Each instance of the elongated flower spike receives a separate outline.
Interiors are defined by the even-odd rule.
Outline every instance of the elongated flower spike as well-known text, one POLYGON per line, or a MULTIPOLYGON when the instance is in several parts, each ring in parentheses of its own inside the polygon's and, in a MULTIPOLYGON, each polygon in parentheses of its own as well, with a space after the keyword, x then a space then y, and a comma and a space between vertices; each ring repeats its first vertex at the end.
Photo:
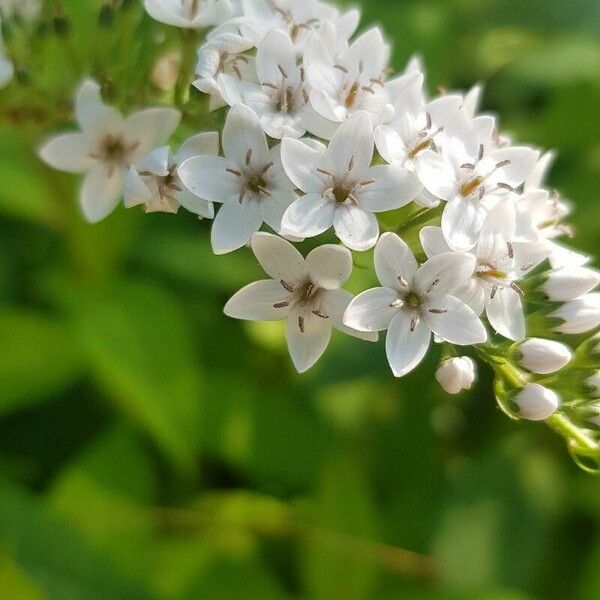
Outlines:
MULTIPOLYGON (((168 49, 177 60, 160 65, 153 89, 182 107, 185 118, 176 140, 168 140, 179 124, 180 112, 171 108, 146 109, 126 117, 102 100, 99 84, 86 79, 77 92, 74 116, 82 131, 53 137, 39 151, 44 162, 58 169, 83 175, 80 205, 87 221, 99 222, 115 209, 124 195, 125 207, 143 205, 146 211, 176 212, 182 206, 199 217, 213 218, 211 237, 213 252, 224 255, 249 245, 269 278, 241 289, 225 305, 225 314, 241 320, 285 321, 285 335, 292 362, 300 373, 312 368, 327 349, 333 328, 369 342, 385 331, 385 353, 393 376, 405 377, 425 359, 433 339, 441 348, 442 360, 434 376, 445 391, 453 395, 474 385, 476 358, 494 372, 494 393, 501 409, 511 418, 545 422, 567 441, 569 452, 583 469, 600 473, 600 340, 596 335, 600 322, 600 274, 592 266, 592 258, 567 247, 562 240, 575 234, 566 220, 574 207, 546 184, 555 154, 512 141, 490 114, 478 114, 484 86, 430 95, 421 59, 414 56, 397 76, 389 67, 390 47, 380 27, 356 35, 360 14, 355 10, 344 12, 323 0, 145 0, 146 11, 158 22, 183 29, 181 49, 168 49), (373 250, 374 270, 380 285, 354 296, 343 289, 352 271, 353 253, 373 250), (189 131, 202 107, 213 111, 224 106, 220 154, 218 133, 189 131), (310 238, 314 248, 305 258, 292 244, 310 238), (188 80, 209 102, 197 103, 197 95, 181 93, 188 80), (330 244, 334 233, 341 245, 330 244)), ((0 85, 10 85, 14 68, 0 47, 0 85)))

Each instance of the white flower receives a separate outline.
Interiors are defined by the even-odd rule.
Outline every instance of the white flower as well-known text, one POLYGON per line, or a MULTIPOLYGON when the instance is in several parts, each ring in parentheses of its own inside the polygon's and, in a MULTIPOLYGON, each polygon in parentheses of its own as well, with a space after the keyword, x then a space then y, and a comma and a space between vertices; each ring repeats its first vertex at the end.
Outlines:
POLYGON ((552 318, 557 318, 563 320, 563 323, 555 328, 555 332, 567 334, 581 334, 592 330, 600 325, 600 293, 591 293, 571 301, 565 304, 549 315, 552 318))
POLYGON ((515 403, 520 407, 520 416, 528 420, 537 421, 546 420, 556 412, 560 404, 560 398, 555 392, 536 383, 532 383, 523 388, 515 397, 515 403))
POLYGON ((228 114, 223 131, 222 141, 224 157, 212 156, 202 156, 190 158, 179 167, 178 173, 185 186, 199 198, 223 204, 214 222, 212 230, 212 243, 215 254, 223 254, 236 250, 249 242, 253 234, 258 231, 264 222, 278 233, 281 223, 281 218, 286 209, 297 197, 291 184, 282 169, 279 144, 270 150, 258 116, 250 109, 242 105, 236 105, 228 114))
MULTIPOLYGON (((413 171, 424 151, 428 149, 437 149, 437 141, 446 124, 458 111, 463 101, 459 95, 444 95, 430 102, 426 101, 423 91, 424 78, 422 73, 409 72, 409 75, 403 77, 403 81, 396 95, 394 119, 386 124, 379 125, 375 131, 375 141, 379 152, 383 159, 391 164, 403 166, 413 171)), ((425 191, 417 196, 416 201, 426 206, 434 206, 438 201, 425 191)))
POLYGON ((272 321, 286 320, 285 332, 289 351, 296 369, 302 373, 311 368, 323 354, 328 345, 333 327, 352 336, 371 341, 377 341, 377 334, 367 334, 356 331, 344 325, 342 320, 344 312, 353 296, 341 287, 349 278, 352 270, 352 254, 342 246, 327 245, 316 248, 305 259, 290 243, 272 234, 258 233, 252 237, 252 248, 256 257, 265 271, 272 279, 255 282, 244 288, 231 298, 224 309, 225 314, 234 318, 247 320, 272 321))
POLYGON ((573 300, 590 292, 600 284, 600 273, 595 270, 578 266, 570 266, 550 271, 547 275, 547 279, 540 288, 548 297, 551 301, 564 302, 573 300))
MULTIPOLYGON (((591 391, 592 398, 600 398, 600 371, 598 371, 586 380, 586 384, 590 387, 591 391)), ((598 425, 600 426, 600 422, 598 425)), ((599 415, 600 418, 600 412, 599 415)))
POLYGON ((169 147, 159 148, 137 162, 135 166, 131 167, 125 181, 124 196, 124 203, 127 208, 141 204, 145 205, 146 212, 169 212, 176 213, 181 205, 191 212, 206 218, 214 218, 214 209, 212 203, 199 198, 184 187, 177 173, 177 167, 190 157, 204 155, 219 155, 219 136, 217 132, 207 132, 188 138, 173 157, 169 147))
POLYGON ((387 121, 393 116, 393 107, 383 80, 389 56, 389 49, 383 38, 380 30, 376 28, 366 32, 356 39, 342 55, 337 56, 333 55, 321 36, 314 34, 307 41, 304 57, 307 79, 311 87, 310 102, 317 113, 335 125, 341 123, 359 111, 368 111, 374 126, 387 121))
POLYGON ((165 24, 181 28, 197 29, 221 23, 233 14, 233 8, 229 0, 144 0, 144 6, 149 15, 154 19, 165 24))
MULTIPOLYGON (((480 233, 477 245, 471 253, 477 265, 468 283, 455 291, 456 295, 467 303, 479 315, 485 309, 489 322, 496 331, 509 339, 521 340, 525 337, 526 329, 521 297, 522 293, 517 282, 524 277, 547 257, 548 251, 546 244, 542 242, 513 242, 515 226, 515 210, 513 201, 507 198, 502 201, 489 215, 480 233)), ((420 233, 421 243, 426 253, 430 257, 449 251, 450 247, 446 243, 441 229, 437 227, 424 227, 420 233)))
POLYGON ((218 35, 210 37, 208 42, 201 47, 198 52, 198 61, 195 71, 197 79, 192 83, 200 91, 211 95, 209 109, 214 110, 225 105, 217 80, 220 74, 226 74, 237 78, 241 81, 256 81, 254 58, 243 53, 253 47, 253 43, 237 33, 226 31, 218 35))
POLYGON ((375 249, 375 269, 382 287, 371 289, 359 295, 350 303, 343 321, 348 326, 361 331, 382 331, 387 329, 386 350, 389 363, 395 376, 400 377, 414 369, 424 357, 429 347, 432 332, 444 340, 457 345, 483 344, 487 339, 487 332, 476 314, 462 301, 451 295, 456 288, 464 285, 471 276, 475 267, 473 256, 455 253, 445 253, 432 258, 419 268, 410 248, 394 233, 386 233, 380 239, 375 249))
POLYGON ((316 143, 308 144, 301 140, 285 139, 282 144, 282 160, 285 171, 295 185, 306 194, 294 202, 286 212, 282 221, 282 233, 298 237, 313 237, 322 233, 333 225, 337 236, 345 245, 354 250, 363 251, 374 246, 379 236, 379 225, 374 213, 391 210, 407 204, 418 192, 420 188, 414 176, 403 168, 389 165, 370 166, 374 150, 373 131, 369 116, 366 112, 361 112, 351 118, 338 128, 328 148, 316 143))
POLYGON ((124 119, 115 107, 106 106, 102 101, 98 84, 91 80, 86 80, 79 89, 76 97, 75 114, 82 131, 78 133, 68 133, 51 138, 40 150, 40 156, 50 166, 63 171, 86 174, 80 193, 80 205, 85 218, 92 223, 100 221, 110 214, 118 204, 123 192, 124 180, 130 166, 154 148, 163 144, 176 128, 181 117, 178 110, 167 108, 151 108, 134 113, 124 119))
POLYGON ((572 357, 572 351, 566 346, 558 342, 544 339, 534 338, 529 338, 518 346, 518 351, 521 355, 519 360, 519 364, 531 372, 539 374, 550 374, 558 371, 568 364, 572 357))
POLYGON ((441 153, 425 150, 416 165, 418 175, 422 183, 431 194, 447 202, 442 218, 442 230, 449 245, 455 250, 462 251, 471 249, 475 244, 489 209, 508 192, 521 185, 534 166, 538 155, 537 151, 524 147, 508 147, 487 151, 475 122, 469 119, 463 111, 459 112, 445 128, 441 153))
POLYGON ((14 77, 14 66, 11 60, 7 57, 6 52, 3 41, 2 34, 2 24, 0 19, 0 89, 10 84, 14 77))
POLYGON ((455 395, 464 390, 469 390, 472 386, 476 377, 475 368, 475 364, 471 358, 465 356, 450 358, 442 362, 437 369, 435 377, 439 384, 447 393, 455 395))
POLYGON ((279 139, 286 137, 300 138, 306 131, 306 123, 310 111, 308 89, 305 82, 303 68, 297 65, 295 51, 291 40, 287 34, 281 31, 276 30, 270 32, 258 46, 255 63, 259 84, 239 79, 231 75, 221 74, 218 78, 218 85, 224 100, 230 105, 241 103, 247 105, 258 114, 263 129, 269 136, 279 139))
POLYGON ((303 47, 310 32, 317 29, 325 22, 331 22, 336 28, 341 36, 347 39, 354 33, 358 25, 360 14, 357 10, 351 10, 341 15, 335 7, 319 0, 242 0, 243 13, 244 17, 241 27, 242 34, 253 41, 254 45, 258 46, 269 32, 276 30, 281 30, 287 33, 291 39, 297 51, 302 52, 303 47))

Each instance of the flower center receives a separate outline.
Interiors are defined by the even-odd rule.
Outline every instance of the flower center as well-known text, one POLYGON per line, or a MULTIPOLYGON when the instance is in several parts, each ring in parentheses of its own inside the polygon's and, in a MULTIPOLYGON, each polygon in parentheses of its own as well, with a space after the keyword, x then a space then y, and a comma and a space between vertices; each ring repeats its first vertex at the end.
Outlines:
POLYGON ((462 197, 465 198, 469 197, 472 194, 480 187, 484 180, 484 178, 480 176, 477 176, 464 183, 459 187, 459 192, 462 197))
POLYGON ((265 190, 267 184, 262 174, 258 173, 252 173, 247 180, 246 184, 248 189, 254 193, 259 194, 265 190))

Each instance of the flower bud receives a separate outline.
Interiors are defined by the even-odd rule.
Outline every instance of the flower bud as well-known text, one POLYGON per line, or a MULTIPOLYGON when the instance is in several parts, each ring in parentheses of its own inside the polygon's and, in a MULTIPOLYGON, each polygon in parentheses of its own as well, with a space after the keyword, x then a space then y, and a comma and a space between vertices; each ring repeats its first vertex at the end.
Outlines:
POLYGON ((521 355, 519 362, 520 365, 531 372, 539 374, 549 374, 558 371, 568 364, 572 357, 572 353, 570 349, 563 344, 554 341, 536 338, 532 338, 525 341, 519 345, 518 349, 521 355))
POLYGON ((475 363, 468 357, 455 357, 443 361, 438 368, 436 374, 436 378, 441 387, 449 394, 457 394, 464 390, 470 389, 475 379, 475 363))
POLYGON ((573 266, 559 269, 550 272, 547 279, 540 289, 553 301, 564 302, 576 299, 590 292, 600 284, 600 272, 589 268, 573 266))
POLYGON ((591 293, 583 296, 567 303, 554 312, 549 316, 564 320, 562 324, 555 328, 556 332, 567 334, 578 334, 586 332, 596 328, 600 323, 600 293, 591 293))
POLYGON ((169 51, 161 56, 156 62, 153 67, 151 77, 152 83, 159 89, 163 91, 168 91, 173 89, 176 85, 181 67, 181 54, 177 51, 169 51))
POLYGON ((536 383, 531 383, 526 386, 516 395, 514 399, 520 410, 520 417, 534 421, 539 421, 548 419, 558 409, 560 402, 559 396, 555 392, 536 383))

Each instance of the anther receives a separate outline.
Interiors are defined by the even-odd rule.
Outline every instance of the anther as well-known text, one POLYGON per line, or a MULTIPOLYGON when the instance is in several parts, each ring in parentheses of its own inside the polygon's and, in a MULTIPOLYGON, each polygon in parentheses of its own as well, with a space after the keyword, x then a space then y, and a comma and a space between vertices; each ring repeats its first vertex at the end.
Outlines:
POLYGON ((461 169, 475 170, 475 165, 474 165, 471 163, 465 163, 460 166, 461 169))
POLYGON ((259 186, 258 190, 260 191, 258 192, 268 197, 272 197, 272 194, 265 188, 261 186, 259 186))
POLYGON ((419 317, 417 316, 413 316, 411 320, 410 329, 411 332, 414 332, 419 322, 419 317))
POLYGON ((266 174, 274 164, 273 162, 270 162, 262 169, 261 174, 266 174))
POLYGON ((520 270, 523 272, 529 271, 535 265, 532 263, 527 263, 529 264, 522 265, 520 270))
POLYGON ((429 312, 433 314, 445 314, 449 311, 446 309, 429 309, 429 312))
POLYGON ((273 307, 277 309, 282 308, 289 306, 289 302, 281 302, 273 305, 273 307))
POLYGON ((371 93, 369 94, 375 95, 375 91, 370 87, 366 86, 362 86, 361 89, 366 92, 371 93))
POLYGON ((274 90, 279 90, 279 86, 276 85, 271 83, 261 83, 262 86, 270 88, 274 90))
POLYGON ((406 279, 404 277, 400 276, 397 277, 398 281, 402 287, 408 287, 408 283, 406 279))
POLYGON ((494 299, 498 291, 498 286, 493 286, 492 291, 491 289, 490 299, 494 299))
POLYGON ((244 189, 240 192, 239 199, 239 203, 242 204, 246 194, 246 190, 244 189))
POLYGON ((391 308, 399 308, 403 306, 404 304, 403 300, 399 299, 397 299, 390 303, 389 306, 391 308))
POLYGON ((252 155, 253 152, 251 148, 249 148, 246 154, 245 161, 246 166, 249 166, 250 164, 251 159, 252 155))
POLYGON ((335 67, 334 68, 339 70, 346 74, 350 73, 349 72, 348 69, 343 66, 344 65, 337 64, 333 66, 335 67))
POLYGON ((514 249, 512 243, 508 242, 507 243, 508 255, 510 259, 513 259, 514 257, 514 249))
POLYGON ((360 185, 363 186, 368 186, 373 184, 377 181, 374 179, 368 179, 370 180, 365 180, 360 182, 360 185))
POLYGON ((322 319, 329 319, 329 316, 321 312, 320 310, 316 309, 312 311, 312 314, 322 319))
POLYGON ((427 129, 431 129, 432 127, 432 120, 431 116, 429 112, 427 112, 426 115, 426 127, 427 129))
POLYGON ((333 178, 334 176, 332 173, 326 170, 319 168, 317 168, 317 171, 320 173, 333 178))
POLYGON ((234 175, 241 178, 242 174, 241 172, 231 168, 227 168, 226 171, 227 172, 234 175))
POLYGON ((298 319, 298 325, 301 333, 305 334, 305 321, 303 316, 299 316, 298 319))
POLYGON ((513 192, 514 192, 514 188, 508 184, 500 182, 497 185, 498 188, 513 192))
POLYGON ((293 293, 295 290, 294 286, 291 284, 282 279, 280 282, 281 284, 287 292, 293 293))
POLYGON ((436 278, 430 285, 427 289, 427 293, 429 293, 439 284, 440 280, 439 278, 436 278))
POLYGON ((478 162, 482 160, 484 156, 485 149, 484 148, 484 144, 480 144, 479 148, 478 157, 478 162))
POLYGON ((511 164, 511 160, 510 159, 506 159, 506 160, 500 162, 496 164, 496 169, 499 169, 511 164))
POLYGON ((515 282, 511 283, 510 288, 514 290, 520 297, 524 297, 524 293, 522 289, 515 283, 513 283, 515 282))
POLYGON ((351 155, 350 159, 347 171, 349 171, 348 172, 353 170, 355 163, 355 155, 351 155))
POLYGON ((281 65, 278 65, 278 69, 280 72, 283 78, 286 79, 288 78, 288 75, 281 65))

